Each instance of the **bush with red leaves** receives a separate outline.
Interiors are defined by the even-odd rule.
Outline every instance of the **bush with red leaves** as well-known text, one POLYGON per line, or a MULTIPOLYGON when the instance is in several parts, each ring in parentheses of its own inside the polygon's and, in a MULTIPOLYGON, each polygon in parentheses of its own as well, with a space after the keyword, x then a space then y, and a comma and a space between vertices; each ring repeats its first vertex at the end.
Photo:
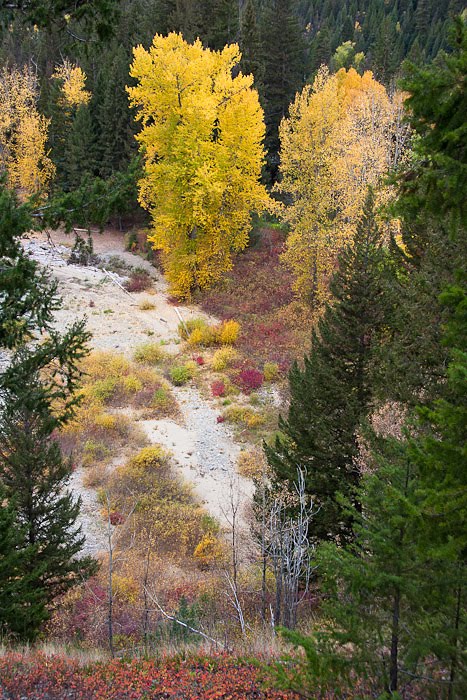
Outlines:
POLYGON ((136 700, 142 698, 153 700, 167 698, 174 700, 292 700, 298 697, 292 693, 262 686, 259 670, 249 662, 225 656, 217 656, 170 661, 142 660, 116 660, 82 667, 76 661, 58 656, 46 656, 40 652, 28 656, 17 653, 8 653, 0 658, 0 676, 2 683, 0 690, 8 700, 63 700, 67 698, 78 700, 136 700))
POLYGON ((203 366, 205 363, 204 358, 201 356, 197 356, 193 358, 197 364, 199 366, 203 366))
POLYGON ((223 397, 225 394, 225 383, 219 380, 215 380, 211 385, 211 391, 213 396, 216 397, 223 397))
POLYGON ((109 517, 111 525, 115 526, 123 524, 125 520, 124 516, 120 513, 116 511, 114 511, 110 513, 109 517))
POLYGON ((243 369, 235 378, 235 383, 241 388, 243 392, 248 394, 255 390, 260 388, 264 381, 264 377, 263 373, 258 370, 254 369, 243 369))

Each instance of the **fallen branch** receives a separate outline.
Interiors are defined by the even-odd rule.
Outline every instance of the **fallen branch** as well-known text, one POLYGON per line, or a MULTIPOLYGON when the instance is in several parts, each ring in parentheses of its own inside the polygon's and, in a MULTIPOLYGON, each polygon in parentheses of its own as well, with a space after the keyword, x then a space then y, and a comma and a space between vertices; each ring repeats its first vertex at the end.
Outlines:
POLYGON ((231 648, 206 634, 198 629, 194 628, 189 625, 178 619, 174 616, 167 613, 160 605, 153 595, 152 595, 145 586, 144 591, 153 602, 162 615, 166 618, 187 629, 192 632, 201 636, 208 641, 213 643, 219 647, 224 647, 227 651, 231 652, 233 650, 231 648))

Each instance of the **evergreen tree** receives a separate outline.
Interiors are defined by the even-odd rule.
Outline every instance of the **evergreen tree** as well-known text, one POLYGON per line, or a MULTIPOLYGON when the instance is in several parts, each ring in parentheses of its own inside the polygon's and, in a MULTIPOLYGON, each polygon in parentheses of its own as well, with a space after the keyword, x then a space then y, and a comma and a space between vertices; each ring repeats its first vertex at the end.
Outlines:
POLYGON ((97 145, 100 177, 107 177, 113 173, 124 169, 127 165, 132 153, 136 151, 137 144, 134 138, 133 116, 128 104, 128 97, 125 88, 129 81, 129 55, 123 46, 114 45, 113 50, 105 53, 102 59, 91 106, 96 117, 98 138, 97 145))
POLYGON ((414 156, 409 170, 401 174, 398 181, 400 191, 396 210, 402 221, 403 248, 394 244, 394 268, 396 273, 388 290, 397 304, 397 313, 393 321, 393 341, 386 346, 381 362, 387 366, 384 383, 393 398, 417 405, 421 390, 427 398, 442 395, 449 353, 442 342, 443 326, 449 319, 450 310, 438 300, 443 290, 455 282, 457 274, 465 265, 467 211, 463 194, 467 187, 466 163, 467 57, 467 32, 464 20, 458 19, 452 37, 453 53, 439 56, 435 64, 425 67, 408 64, 403 86, 410 95, 407 102, 411 115, 411 125, 417 136, 414 145, 414 156))
MULTIPOLYGON (((25 638, 34 638, 50 604, 55 597, 95 570, 93 559, 77 557, 85 541, 75 524, 80 505, 65 488, 71 472, 71 462, 63 459, 55 437, 57 430, 72 417, 75 401, 74 392, 80 375, 79 361, 87 352, 85 344, 89 337, 82 321, 74 324, 62 336, 53 327, 53 311, 59 307, 55 283, 51 282, 24 253, 18 239, 32 224, 27 204, 18 206, 16 196, 2 187, 0 191, 0 259, 2 274, 0 278, 0 331, 1 347, 10 350, 7 366, 0 375, 0 482, 8 504, 14 509, 17 531, 22 540, 20 548, 26 558, 31 558, 17 585, 27 589, 32 601, 28 627, 13 630, 25 638), (31 571, 36 571, 38 575, 31 577, 31 571)), ((7 621, 12 613, 7 610, 3 616, 7 621)))
POLYGON ((74 116, 67 138, 63 186, 67 190, 72 190, 78 187, 84 179, 95 176, 97 164, 96 151, 96 142, 93 123, 89 106, 86 103, 78 107, 74 116))
POLYGON ((31 546, 24 547, 24 532, 18 528, 18 519, 13 503, 6 503, 6 493, 0 483, 0 631, 2 638, 11 636, 32 641, 38 628, 47 617, 44 598, 40 589, 37 585, 42 571, 35 561, 36 548, 31 546))
POLYGON ((264 67, 261 61, 261 45, 258 25, 257 23, 255 7, 253 0, 247 0, 247 2, 242 17, 240 39, 240 46, 242 53, 241 68, 244 75, 253 74, 255 79, 255 87, 261 90, 260 86, 264 75, 264 67))
POLYGON ((371 367, 379 332, 384 324, 386 315, 383 300, 383 288, 380 279, 385 258, 374 213, 374 195, 370 189, 354 240, 343 252, 339 259, 339 268, 330 285, 335 303, 326 307, 317 329, 313 331, 311 353, 305 357, 303 370, 296 362, 292 368, 289 377, 291 400, 287 419, 280 418, 279 426, 282 436, 276 439, 275 445, 265 447, 267 457, 277 480, 285 480, 292 484, 298 466, 306 470, 306 486, 318 509, 314 521, 313 533, 318 540, 337 539, 342 542, 352 539, 352 522, 343 512, 337 498, 338 491, 349 497, 361 477, 355 462, 358 452, 356 432, 372 402, 371 367))
POLYGON ((436 639, 428 650, 442 659, 449 670, 449 698, 464 696, 467 691, 466 675, 467 665, 467 603, 466 599, 467 581, 466 557, 467 552, 467 406, 465 398, 467 386, 467 290, 464 277, 460 276, 458 283, 445 290, 440 301, 451 309, 451 317, 447 323, 443 339, 450 352, 450 360, 447 370, 446 385, 443 398, 419 407, 415 433, 409 444, 409 453, 420 473, 419 491, 422 500, 424 532, 423 546, 435 560, 442 563, 444 600, 451 600, 450 613, 446 621, 437 631, 436 639))
POLYGON ((424 528, 423 501, 419 491, 420 481, 418 469, 408 453, 406 442, 373 437, 373 449, 378 461, 375 471, 363 477, 355 499, 361 503, 361 510, 347 504, 349 515, 354 524, 355 540, 346 549, 330 542, 320 546, 317 555, 318 571, 324 595, 323 612, 318 631, 309 638, 290 632, 284 632, 285 637, 306 651, 306 660, 295 677, 282 676, 289 686, 311 691, 338 688, 359 688, 359 697, 401 698, 398 692, 403 688, 409 698, 412 687, 426 691, 423 697, 462 697, 462 682, 458 682, 453 694, 445 694, 444 672, 454 645, 449 643, 449 614, 456 609, 456 601, 450 590, 451 583, 458 578, 457 567, 438 551, 436 555, 421 548, 424 528))
POLYGON ((398 34, 395 23, 392 17, 386 16, 380 26, 379 31, 375 39, 372 55, 373 59, 373 68, 379 80, 387 85, 393 77, 400 65, 401 57, 398 34))
POLYGON ((305 60, 305 47, 301 28, 295 12, 295 4, 293 0, 268 0, 261 21, 261 37, 262 51, 261 60, 264 66, 264 73, 262 94, 264 105, 266 129, 265 145, 268 152, 267 161, 270 174, 273 180, 277 176, 279 141, 278 128, 282 119, 287 113, 288 107, 295 94, 301 87, 304 80, 305 60))

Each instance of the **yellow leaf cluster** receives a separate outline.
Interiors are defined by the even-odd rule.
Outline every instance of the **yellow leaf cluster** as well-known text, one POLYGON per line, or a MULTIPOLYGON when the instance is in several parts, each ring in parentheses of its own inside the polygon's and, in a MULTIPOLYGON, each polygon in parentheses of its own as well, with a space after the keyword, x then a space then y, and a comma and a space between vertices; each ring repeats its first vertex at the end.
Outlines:
POLYGON ((81 105, 86 105, 90 101, 91 93, 85 89, 86 75, 82 69, 78 66, 65 59, 61 65, 57 67, 52 77, 58 80, 62 81, 61 91, 62 97, 62 104, 67 108, 77 107, 81 105))
POLYGON ((27 195, 43 192, 54 174, 55 168, 46 151, 47 134, 49 121, 39 114, 37 108, 38 88, 36 76, 27 67, 21 70, 4 68, 0 74, 0 162, 2 170, 6 172, 10 186, 19 189, 27 195))
POLYGON ((290 224, 291 229, 283 259, 294 273, 296 290, 299 295, 318 307, 328 298, 328 282, 335 268, 339 251, 353 236, 362 208, 368 185, 377 187, 378 204, 387 202, 391 195, 391 189, 383 184, 383 177, 399 163, 407 152, 408 128, 403 122, 402 96, 397 93, 390 98, 383 85, 377 82, 369 71, 360 76, 354 69, 342 69, 332 75, 322 66, 312 86, 306 86, 290 107, 290 116, 282 122, 280 129, 281 145, 281 168, 282 180, 276 189, 291 199, 291 206, 283 209, 282 216, 290 224))
POLYGON ((153 224, 150 240, 156 248, 162 251, 165 270, 173 293, 180 298, 188 297, 195 287, 208 287, 218 280, 232 265, 231 253, 246 248, 251 212, 263 210, 269 206, 269 197, 259 181, 264 155, 263 145, 264 131, 263 115, 256 91, 252 88, 253 77, 239 74, 232 78, 232 72, 242 56, 237 45, 226 46, 221 52, 204 49, 199 39, 191 45, 185 42, 181 34, 171 33, 166 38, 156 34, 149 51, 140 46, 135 48, 130 74, 138 81, 135 87, 127 88, 131 105, 138 108, 138 119, 143 127, 137 137, 145 159, 145 174, 139 184, 139 203, 151 212, 153 224))

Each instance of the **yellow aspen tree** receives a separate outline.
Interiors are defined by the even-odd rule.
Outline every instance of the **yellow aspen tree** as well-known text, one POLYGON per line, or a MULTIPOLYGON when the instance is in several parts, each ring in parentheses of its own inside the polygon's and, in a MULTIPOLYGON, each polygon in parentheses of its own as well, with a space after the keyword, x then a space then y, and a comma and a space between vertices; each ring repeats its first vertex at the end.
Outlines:
POLYGON ((0 74, 0 167, 6 173, 9 185, 26 195, 43 193, 56 170, 46 151, 46 145, 49 120, 40 115, 37 109, 38 87, 36 77, 32 71, 27 68, 10 70, 5 67, 0 74))
POLYGON ((283 120, 280 128, 281 148, 281 182, 275 187, 290 202, 281 212, 291 229, 282 259, 294 273, 296 293, 319 310, 328 298, 328 283, 337 263, 338 253, 352 237, 362 210, 368 185, 376 188, 378 204, 387 202, 391 195, 391 189, 383 183, 384 176, 400 162, 407 150, 408 130, 402 122, 402 100, 400 94, 389 97, 384 86, 377 82, 369 71, 360 76, 354 69, 341 69, 334 75, 322 66, 312 86, 306 86, 291 105, 288 118, 283 120))
POLYGON ((130 75, 137 80, 137 86, 127 88, 131 105, 138 108, 137 118, 143 127, 137 137, 145 160, 144 175, 139 184, 139 201, 152 215, 152 228, 149 239, 162 253, 163 265, 173 293, 180 298, 188 298, 193 289, 212 286, 232 265, 232 253, 240 251, 246 247, 251 226, 251 213, 263 211, 270 203, 266 190, 259 182, 264 156, 264 127, 263 116, 252 76, 232 75, 242 56, 237 45, 226 46, 221 52, 205 49, 199 40, 189 45, 180 34, 172 33, 165 37, 156 34, 149 51, 140 46, 135 48, 130 75))
POLYGON ((91 98, 91 93, 85 89, 86 75, 82 69, 78 66, 65 59, 61 65, 57 67, 52 76, 54 78, 62 82, 61 89, 61 97, 62 105, 68 109, 88 104, 91 98))

